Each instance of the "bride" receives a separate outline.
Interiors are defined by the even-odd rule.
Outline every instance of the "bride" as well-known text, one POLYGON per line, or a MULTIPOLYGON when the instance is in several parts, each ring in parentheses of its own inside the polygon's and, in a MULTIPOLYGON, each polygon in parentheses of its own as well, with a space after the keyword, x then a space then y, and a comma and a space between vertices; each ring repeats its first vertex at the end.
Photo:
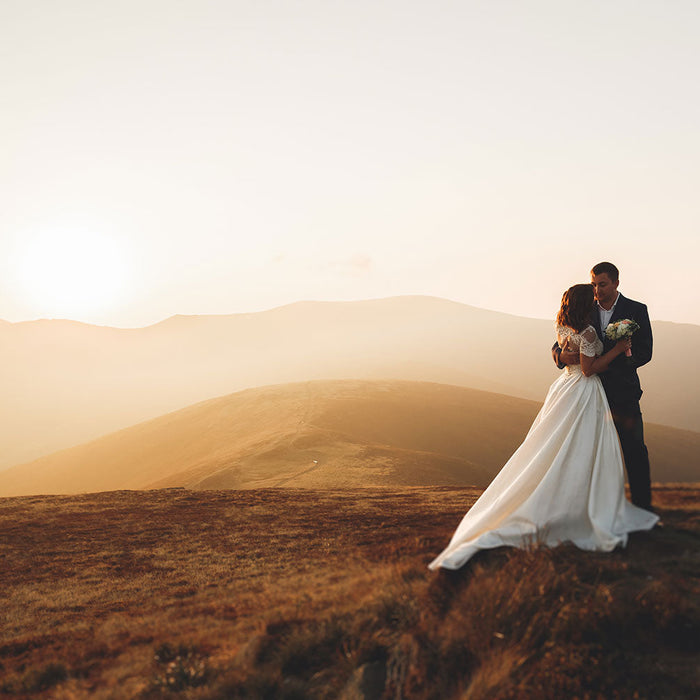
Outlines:
POLYGON ((523 442, 481 496, 463 518, 446 549, 430 563, 429 568, 459 569, 478 551, 503 546, 526 547, 541 544, 551 546, 568 541, 585 550, 610 551, 619 545, 625 546, 629 532, 652 529, 659 517, 628 502, 624 493, 623 463, 617 434, 598 373, 605 371, 612 360, 630 347, 629 339, 620 341, 608 353, 602 354, 603 345, 589 322, 595 301, 592 284, 578 284, 565 291, 556 321, 558 343, 580 351, 580 365, 568 365, 563 373, 551 386, 542 407, 523 442))

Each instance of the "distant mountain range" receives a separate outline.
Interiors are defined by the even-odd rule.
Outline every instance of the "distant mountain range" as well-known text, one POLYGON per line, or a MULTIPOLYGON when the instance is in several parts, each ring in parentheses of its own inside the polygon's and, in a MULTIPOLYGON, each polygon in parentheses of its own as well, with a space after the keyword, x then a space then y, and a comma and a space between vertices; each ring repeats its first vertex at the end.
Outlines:
MULTIPOLYGON (((264 312, 223 316, 176 316, 148 328, 118 329, 57 320, 0 324, 0 469, 28 461, 210 398, 257 386, 321 379, 398 379, 436 382, 479 389, 540 401, 557 374, 548 352, 554 337, 553 322, 502 314, 432 297, 401 297, 357 302, 302 302, 264 312)), ((646 420, 689 430, 700 430, 699 377, 682 358, 689 349, 700 347, 700 326, 655 321, 655 359, 639 371, 645 391, 643 406, 646 420)))
MULTIPOLYGON (((466 388, 424 382, 339 380, 306 382, 257 388, 206 401, 67 450, 0 472, 0 496, 173 487, 212 489, 273 487, 336 488, 460 485, 486 486, 521 442, 540 406, 538 402, 466 388)), ((700 453, 700 433, 648 424, 647 441, 652 455, 654 480, 667 482, 698 481, 697 458, 700 453)))

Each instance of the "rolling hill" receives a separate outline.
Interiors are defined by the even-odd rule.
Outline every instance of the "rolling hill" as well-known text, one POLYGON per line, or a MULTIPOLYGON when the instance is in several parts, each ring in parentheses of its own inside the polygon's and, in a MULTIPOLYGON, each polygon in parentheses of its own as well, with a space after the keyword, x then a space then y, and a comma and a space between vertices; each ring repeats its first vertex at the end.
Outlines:
MULTIPOLYGON (((302 302, 264 312, 223 316, 176 316, 148 328, 120 329, 56 320, 0 324, 0 469, 28 461, 213 397, 257 386, 321 379, 398 379, 458 385, 540 401, 557 373, 548 354, 553 337, 553 322, 507 315, 432 297, 399 297, 357 302, 302 302)), ((678 360, 678 349, 700 346, 700 326, 655 322, 655 359, 640 372, 645 392, 643 407, 646 420, 692 431, 700 429, 700 377, 678 360)))
MULTIPOLYGON (((198 489, 240 489, 274 487, 336 488, 465 485, 486 486, 522 440, 541 405, 537 402, 468 388, 424 382, 347 380, 303 382, 252 389, 209 400, 0 473, 0 496, 175 487, 198 489)), ((652 452, 654 480, 668 482, 697 481, 700 434, 651 424, 647 426, 647 441, 652 452)))

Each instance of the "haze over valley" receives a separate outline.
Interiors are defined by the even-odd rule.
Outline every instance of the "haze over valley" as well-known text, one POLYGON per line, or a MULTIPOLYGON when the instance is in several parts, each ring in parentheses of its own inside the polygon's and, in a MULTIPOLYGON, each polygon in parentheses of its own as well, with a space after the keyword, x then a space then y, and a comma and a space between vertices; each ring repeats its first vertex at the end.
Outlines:
MULTIPOLYGON (((263 312, 222 316, 176 316, 148 328, 119 329, 58 320, 0 324, 0 378, 4 396, 0 407, 0 469, 22 463, 196 403, 247 388, 318 379, 399 379, 436 382, 485 390, 541 402, 557 373, 548 352, 553 339, 553 322, 503 314, 432 297, 401 297, 355 302, 302 302, 263 312)), ((700 346, 700 326, 654 321, 655 344, 653 361, 639 371, 645 393, 641 403, 646 421, 696 432, 700 426, 700 378, 678 361, 677 348, 700 346)))
MULTIPOLYGON (((240 489, 281 487, 320 489, 423 486, 487 486, 522 440, 541 405, 537 402, 473 389, 432 383, 389 380, 337 380, 304 382, 251 389, 201 403, 58 453, 0 472, 0 496, 177 487, 196 489, 240 489)), ((653 454, 654 480, 668 482, 696 481, 700 433, 647 424, 647 442, 653 454)))

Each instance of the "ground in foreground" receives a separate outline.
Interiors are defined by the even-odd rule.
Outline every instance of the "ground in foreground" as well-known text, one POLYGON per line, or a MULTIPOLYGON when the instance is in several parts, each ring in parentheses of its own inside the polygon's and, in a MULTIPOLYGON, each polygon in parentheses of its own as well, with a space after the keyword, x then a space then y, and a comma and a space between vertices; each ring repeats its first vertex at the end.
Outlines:
POLYGON ((478 555, 459 573, 430 573, 425 565, 440 551, 479 491, 466 487, 309 491, 285 489, 191 492, 182 489, 0 499, 0 693, 11 697, 92 698, 153 697, 222 698, 594 698, 695 698, 700 687, 700 489, 661 487, 654 494, 666 527, 632 536, 627 549, 607 554, 585 553, 568 546, 550 550, 499 550, 478 555))

